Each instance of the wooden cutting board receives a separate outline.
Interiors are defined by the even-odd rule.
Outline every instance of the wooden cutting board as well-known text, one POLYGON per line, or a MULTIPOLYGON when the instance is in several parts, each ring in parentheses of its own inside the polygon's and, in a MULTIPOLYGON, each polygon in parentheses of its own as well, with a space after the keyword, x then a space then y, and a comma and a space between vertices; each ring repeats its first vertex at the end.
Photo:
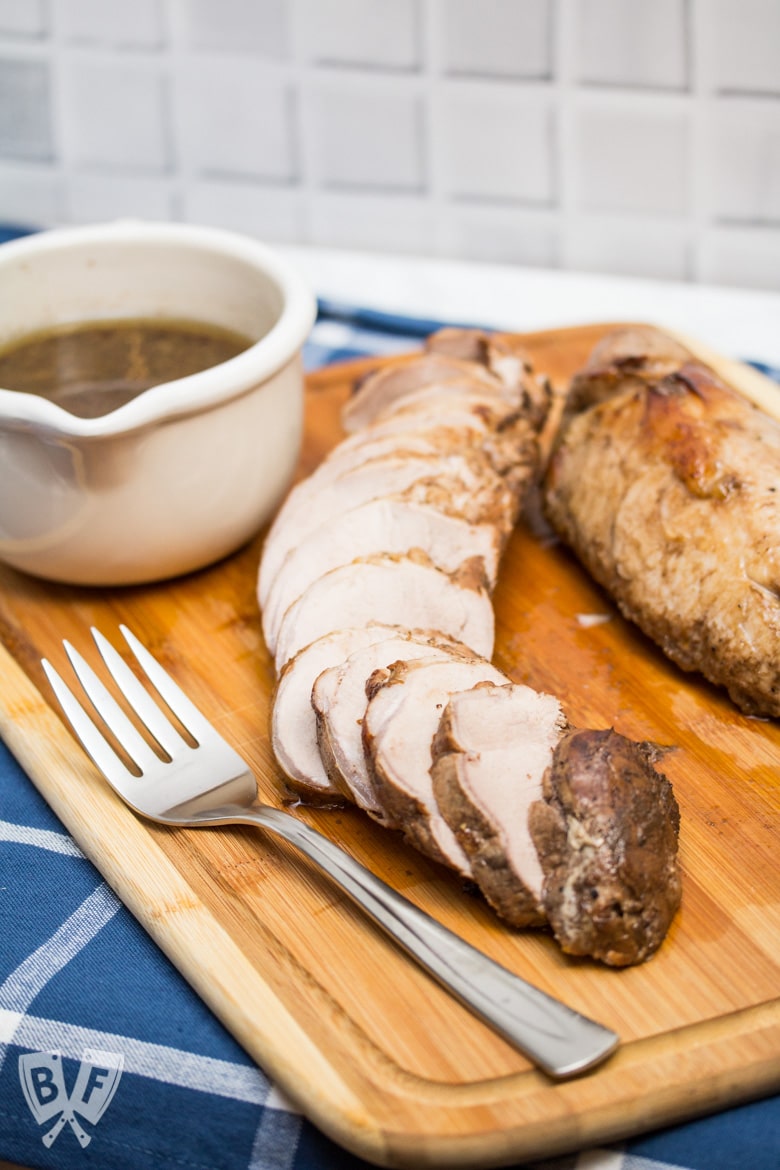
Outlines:
MULTIPOLYGON (((115 798, 61 723, 38 661, 43 654, 67 672, 61 639, 66 636, 94 660, 88 629, 94 623, 120 647, 117 624, 124 621, 138 634, 257 772, 262 799, 279 804, 286 798, 267 735, 273 668, 263 644, 254 589, 263 536, 216 567, 165 584, 105 590, 59 586, 0 569, 0 733, 89 857, 225 1025, 311 1119, 332 1138, 368 1160, 390 1166, 487 1166, 539 1157, 621 1138, 780 1089, 780 724, 741 716, 722 693, 678 670, 621 618, 566 551, 528 523, 512 537, 496 594, 497 664, 515 680, 558 693, 572 721, 674 746, 664 763, 682 809, 683 906, 660 952, 644 966, 621 971, 566 958, 545 933, 508 930, 461 882, 352 809, 294 810, 418 904, 509 968, 621 1033, 622 1047, 603 1067, 566 1083, 554 1084, 461 1007, 389 942, 324 878, 289 847, 250 829, 172 831, 140 821, 115 798)), ((302 475, 340 438, 339 410, 353 379, 369 362, 329 369, 309 378, 302 475)), ((537 365, 561 387, 607 327, 590 326, 526 336, 537 365)), ((758 387, 746 370, 737 376, 758 387)))

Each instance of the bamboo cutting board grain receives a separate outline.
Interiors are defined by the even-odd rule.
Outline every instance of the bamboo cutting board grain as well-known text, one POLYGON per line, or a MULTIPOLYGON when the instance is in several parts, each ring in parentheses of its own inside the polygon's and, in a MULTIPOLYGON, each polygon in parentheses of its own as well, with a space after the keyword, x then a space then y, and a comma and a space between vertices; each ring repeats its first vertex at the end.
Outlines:
MULTIPOLYGON (((780 724, 741 716, 722 693, 679 671, 622 618, 561 546, 546 538, 531 518, 512 537, 496 594, 497 664, 515 680, 558 693, 572 721, 674 746, 663 762, 682 809, 683 906, 662 949, 648 964, 619 972, 565 957, 543 932, 517 933, 505 927, 461 882, 352 809, 294 810, 422 907, 511 969, 621 1033, 623 1046, 604 1066, 570 1082, 554 1084, 461 1007, 390 943, 318 871, 286 845, 251 829, 172 831, 140 821, 113 796, 56 715, 39 661, 43 654, 67 672, 61 641, 66 636, 91 657, 89 625, 97 625, 121 648, 116 626, 126 621, 258 773, 261 798, 280 804, 285 792, 267 740, 273 668, 263 643, 254 592, 263 535, 224 563, 174 582, 106 591, 58 586, 0 569, 0 732, 86 853, 226 1026, 312 1120, 334 1139, 368 1160, 390 1166, 490 1166, 550 1155, 624 1137, 780 1089, 780 724)), ((354 376, 369 363, 352 363, 310 377, 302 475, 340 438, 339 410, 354 376)), ((608 327, 590 326, 525 336, 538 366, 560 387, 608 327)))

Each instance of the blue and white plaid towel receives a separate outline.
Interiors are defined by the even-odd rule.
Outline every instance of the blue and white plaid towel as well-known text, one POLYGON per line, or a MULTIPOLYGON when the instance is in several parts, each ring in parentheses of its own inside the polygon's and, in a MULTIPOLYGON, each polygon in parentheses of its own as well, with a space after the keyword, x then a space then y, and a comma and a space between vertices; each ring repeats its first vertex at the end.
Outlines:
MULTIPOLYGON (((364 1163, 334 1145, 296 1112, 213 1016, 118 900, 64 829, 0 741, 0 1157, 27 1167, 52 1167, 61 1170, 250 1170, 368 1170, 364 1163), (68 1096, 80 1102, 76 1115, 62 1111, 68 1096)), ((549 1170, 656 1170, 671 1166, 697 1170, 778 1170, 780 1166, 780 1096, 633 1141, 624 1146, 544 1162, 549 1170)), ((308 369, 348 357, 413 349, 439 322, 410 320, 324 304, 305 354, 308 369)))

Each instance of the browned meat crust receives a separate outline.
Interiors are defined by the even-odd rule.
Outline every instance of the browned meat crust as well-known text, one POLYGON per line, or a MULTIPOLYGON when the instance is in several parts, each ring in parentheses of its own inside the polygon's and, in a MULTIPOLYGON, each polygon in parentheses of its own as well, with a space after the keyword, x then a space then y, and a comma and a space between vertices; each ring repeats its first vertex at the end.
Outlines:
POLYGON ((540 926, 546 920, 541 902, 543 874, 528 827, 529 810, 543 794, 543 778, 551 762, 554 748, 569 726, 560 703, 555 697, 508 681, 502 685, 483 683, 452 696, 443 711, 433 742, 431 774, 434 794, 442 816, 451 827, 471 863, 472 874, 487 901, 504 918, 516 927, 540 926))
POLYGON ((366 683, 367 706, 362 726, 362 736, 367 766, 378 801, 385 813, 385 823, 401 830, 406 840, 422 852, 466 874, 470 874, 470 864, 454 833, 442 816, 435 797, 431 775, 432 745, 444 707, 452 694, 459 690, 467 690, 482 681, 500 684, 506 681, 504 676, 484 658, 466 656, 461 652, 433 659, 399 660, 386 669, 374 671, 366 683))
POLYGON ((678 343, 656 344, 651 355, 624 356, 625 343, 615 340, 615 360, 595 362, 574 379, 567 414, 546 475, 544 498, 548 519, 600 584, 612 594, 623 614, 635 622, 685 671, 699 671, 714 683, 726 687, 733 701, 745 712, 780 717, 780 425, 719 380, 712 371, 693 360, 681 361, 678 343))
POLYGON ((547 920, 533 892, 520 882, 513 872, 499 831, 470 798, 464 776, 468 768, 468 760, 462 753, 446 752, 441 744, 437 750, 444 752, 434 762, 431 772, 437 803, 446 823, 457 828, 457 837, 471 863, 473 878, 485 898, 498 915, 517 928, 542 926, 547 920))
POLYGON ((616 967, 634 964, 649 958, 663 940, 681 899, 681 884, 677 861, 679 813, 669 781, 652 766, 659 752, 649 744, 635 743, 611 731, 575 731, 560 741, 544 783, 544 799, 531 807, 529 823, 544 873, 543 907, 561 949, 573 955, 590 955, 616 967))

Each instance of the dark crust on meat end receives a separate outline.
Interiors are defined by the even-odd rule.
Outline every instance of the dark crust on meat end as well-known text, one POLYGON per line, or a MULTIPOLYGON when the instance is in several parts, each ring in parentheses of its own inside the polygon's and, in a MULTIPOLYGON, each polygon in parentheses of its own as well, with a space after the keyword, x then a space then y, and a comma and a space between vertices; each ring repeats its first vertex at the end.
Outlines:
POLYGON ((648 960, 663 940, 681 900, 681 879, 677 861, 679 812, 670 782, 652 766, 660 753, 654 745, 633 742, 611 731, 575 731, 559 742, 544 781, 544 799, 530 809, 529 824, 545 876, 543 899, 548 920, 562 949, 571 955, 591 955, 612 966, 626 966, 648 960))
POLYGON ((499 915, 512 925, 521 928, 544 925, 545 916, 531 892, 524 887, 509 865, 505 848, 498 834, 476 806, 466 796, 458 771, 466 765, 461 752, 446 752, 446 747, 437 736, 434 742, 435 761, 431 770, 435 797, 443 817, 453 830, 460 845, 471 863, 473 878, 487 901, 499 915))

